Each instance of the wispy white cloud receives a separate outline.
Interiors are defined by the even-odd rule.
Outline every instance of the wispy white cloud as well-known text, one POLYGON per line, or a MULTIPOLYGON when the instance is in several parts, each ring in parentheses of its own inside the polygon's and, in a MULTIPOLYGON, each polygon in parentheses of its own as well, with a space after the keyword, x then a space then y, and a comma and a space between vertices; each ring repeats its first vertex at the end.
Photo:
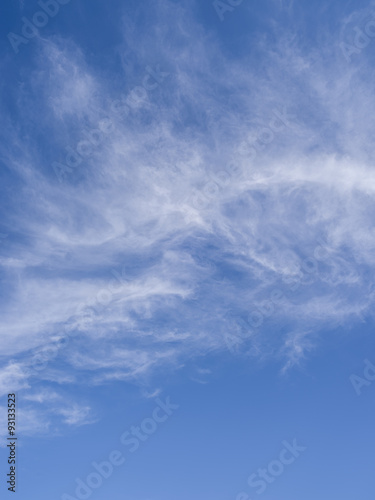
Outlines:
POLYGON ((23 395, 23 399, 29 401, 36 402, 41 404, 47 402, 55 401, 61 399, 61 396, 55 392, 44 388, 41 391, 33 393, 27 393, 23 395))
POLYGON ((88 407, 80 407, 77 405, 72 406, 74 407, 68 408, 61 408, 55 411, 56 413, 62 415, 64 418, 64 423, 69 425, 80 426, 89 424, 94 422, 96 420, 89 418, 91 411, 90 413, 91 408, 87 406, 88 407))
MULTIPOLYGON (((142 379, 161 367, 179 367, 189 358, 226 348, 224 333, 268 300, 274 288, 284 289, 287 298, 250 337, 255 351, 287 356, 287 367, 296 362, 318 342, 318 330, 357 319, 360 314, 370 311, 372 298, 367 294, 373 277, 375 234, 373 229, 375 177, 372 165, 374 122, 371 75, 365 64, 347 64, 334 41, 339 32, 322 44, 322 54, 302 49, 297 37, 279 35, 277 45, 260 38, 258 45, 242 60, 230 60, 212 33, 205 32, 180 5, 156 2, 155 16, 166 21, 173 15, 175 22, 155 23, 166 27, 161 34, 148 27, 148 34, 124 31, 124 41, 115 50, 138 55, 122 66, 124 90, 107 82, 100 71, 87 63, 84 53, 69 40, 38 40, 39 56, 27 90, 19 93, 19 119, 29 120, 37 105, 43 107, 37 130, 49 130, 48 144, 43 144, 47 160, 37 145, 37 132, 20 140, 17 127, 6 127, 3 156, 23 186, 17 192, 9 225, 10 241, 1 248, 7 298, 1 308, 1 353, 8 356, 27 354, 64 334, 74 332, 74 338, 56 354, 67 369, 65 373, 54 361, 35 377, 74 382, 74 369, 86 370, 92 384, 112 380, 142 379), (145 100, 121 113, 112 104, 132 89, 125 80, 131 73, 132 81, 141 82, 148 66, 170 74, 145 100), (63 161, 105 118, 114 126, 60 184, 50 164, 63 161), (317 268, 312 285, 302 285, 294 295, 285 282, 298 276, 305 259, 315 259, 317 268), (316 250, 323 239, 326 246, 324 258, 317 258, 316 250), (281 325, 290 325, 291 335, 281 335, 281 325), (156 53, 153 41, 157 35, 161 49, 156 53), (12 237, 11 227, 15 228, 22 240, 12 237)), ((4 391, 12 378, 21 389, 29 384, 14 364, 5 366, 0 374, 4 391)), ((89 410, 74 408, 62 414, 68 424, 86 420, 89 410)))

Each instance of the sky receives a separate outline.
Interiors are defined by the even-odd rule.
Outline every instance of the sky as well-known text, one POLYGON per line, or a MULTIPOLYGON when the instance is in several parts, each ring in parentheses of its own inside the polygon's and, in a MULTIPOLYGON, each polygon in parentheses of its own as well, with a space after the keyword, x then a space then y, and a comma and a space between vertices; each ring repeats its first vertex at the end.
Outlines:
POLYGON ((0 193, 0 498, 9 498, 8 394, 16 394, 16 494, 19 500, 283 500, 374 499, 375 341, 374 337, 375 263, 375 99, 375 1, 332 0, 202 0, 6 0, 0 11, 0 193))

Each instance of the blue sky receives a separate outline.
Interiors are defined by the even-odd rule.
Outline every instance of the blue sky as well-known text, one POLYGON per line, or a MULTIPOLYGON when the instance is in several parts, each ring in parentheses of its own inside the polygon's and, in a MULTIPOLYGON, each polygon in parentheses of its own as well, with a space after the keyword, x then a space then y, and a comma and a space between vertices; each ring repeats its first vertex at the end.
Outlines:
POLYGON ((2 7, 0 47, 1 54, 0 147, 0 296, 0 445, 1 499, 7 495, 6 394, 18 393, 17 494, 19 499, 207 500, 373 499, 375 484, 373 471, 375 370, 374 311, 375 186, 374 155, 375 109, 373 91, 375 32, 375 2, 266 0, 182 1, 9 1, 2 7))

